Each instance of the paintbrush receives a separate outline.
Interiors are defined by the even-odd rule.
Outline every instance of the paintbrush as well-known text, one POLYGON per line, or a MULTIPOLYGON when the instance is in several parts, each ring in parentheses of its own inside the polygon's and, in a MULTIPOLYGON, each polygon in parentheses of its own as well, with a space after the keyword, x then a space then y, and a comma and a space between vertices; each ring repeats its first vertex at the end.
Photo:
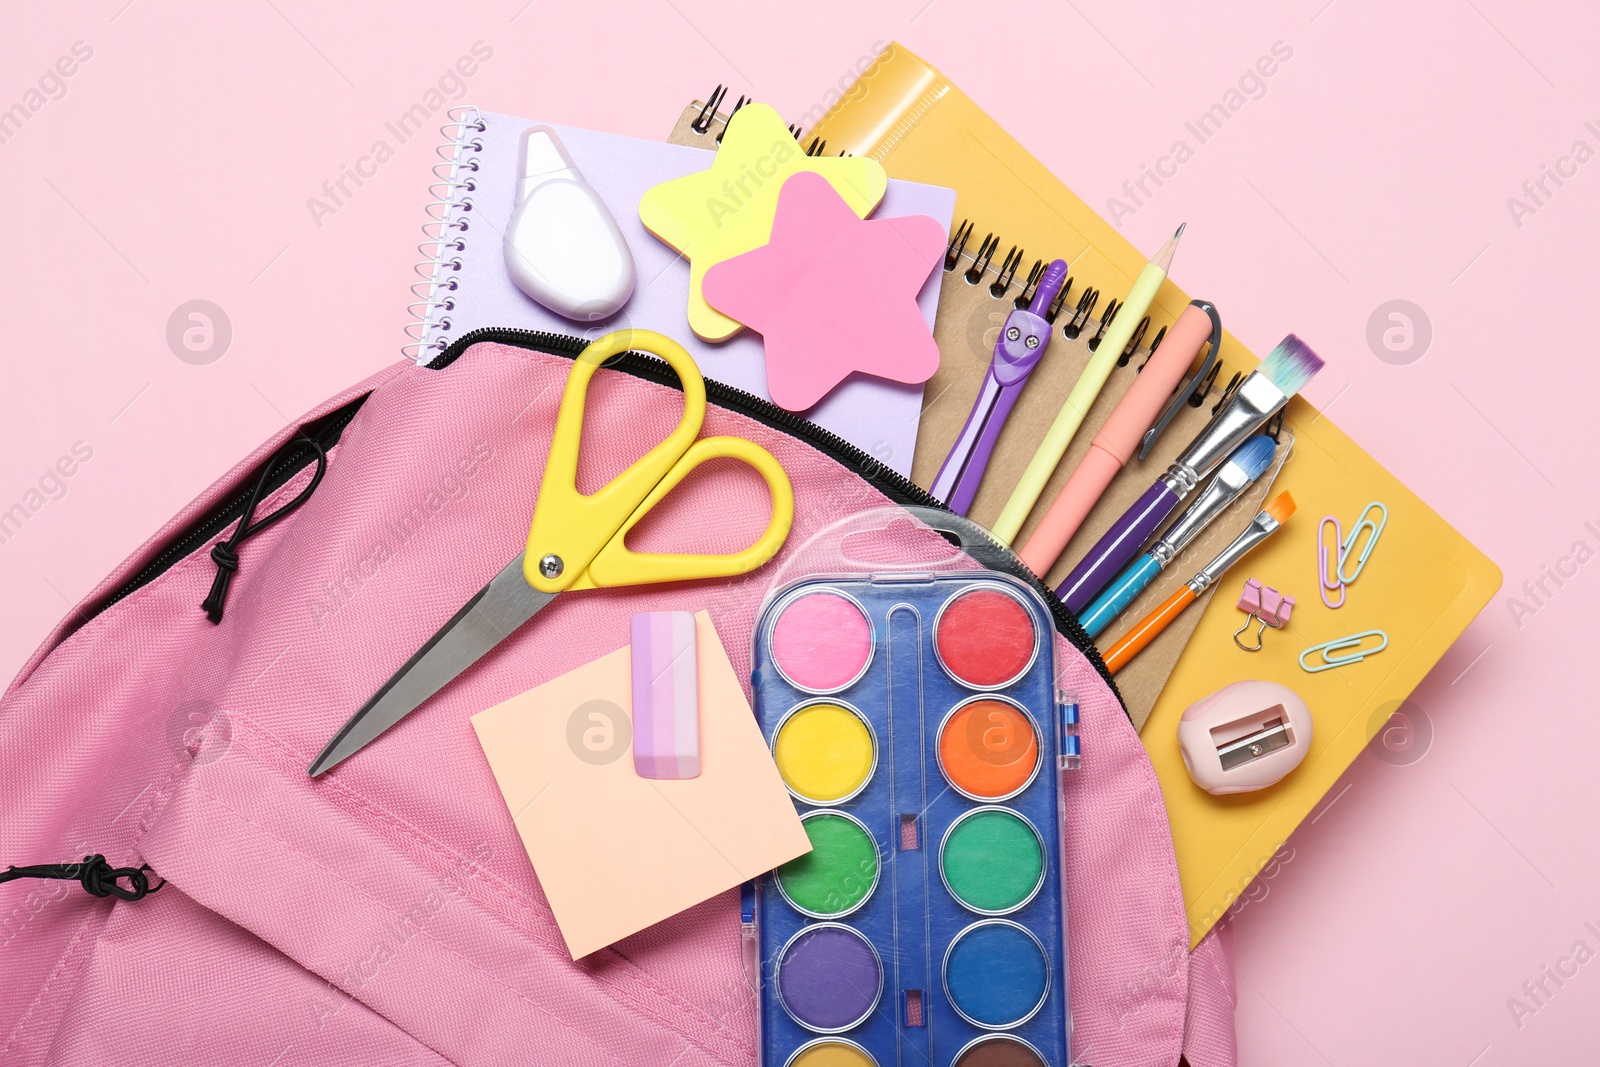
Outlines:
POLYGON ((1276 443, 1270 435, 1262 434, 1250 439, 1226 461, 1212 480, 1190 503, 1152 547, 1108 586, 1079 618, 1090 638, 1095 637, 1119 614, 1215 519, 1241 496, 1269 466, 1275 453, 1276 443))
POLYGON ((1291 495, 1285 491, 1258 513, 1242 533, 1210 563, 1119 639, 1103 656, 1108 672, 1115 674, 1239 560, 1278 529, 1294 512, 1295 504, 1291 495))
POLYGON ((1160 478, 1118 519, 1056 591, 1069 610, 1080 615, 1106 585, 1137 555, 1149 538, 1192 490, 1242 443, 1270 420, 1323 367, 1323 360, 1291 333, 1226 397, 1206 427, 1160 478))

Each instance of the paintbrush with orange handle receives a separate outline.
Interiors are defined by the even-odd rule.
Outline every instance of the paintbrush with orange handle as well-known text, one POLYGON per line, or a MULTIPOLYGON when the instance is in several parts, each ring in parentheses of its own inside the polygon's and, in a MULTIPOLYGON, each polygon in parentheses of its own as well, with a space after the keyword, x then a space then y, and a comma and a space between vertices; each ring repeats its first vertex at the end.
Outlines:
POLYGON ((1158 607, 1124 634, 1103 656, 1108 671, 1114 674, 1125 665, 1230 568, 1280 527, 1295 511, 1295 502, 1288 492, 1283 492, 1255 517, 1243 532, 1210 563, 1158 607))

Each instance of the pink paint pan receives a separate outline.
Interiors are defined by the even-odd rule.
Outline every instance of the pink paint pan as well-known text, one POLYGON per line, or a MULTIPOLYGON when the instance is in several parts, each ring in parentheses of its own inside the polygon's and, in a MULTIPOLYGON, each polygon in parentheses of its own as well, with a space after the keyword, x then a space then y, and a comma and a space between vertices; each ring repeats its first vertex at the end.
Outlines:
POLYGON ((773 663, 785 680, 798 689, 817 694, 838 693, 855 684, 867 670, 874 653, 874 632, 867 614, 855 599, 835 590, 823 589, 804 592, 780 606, 768 635, 773 663))

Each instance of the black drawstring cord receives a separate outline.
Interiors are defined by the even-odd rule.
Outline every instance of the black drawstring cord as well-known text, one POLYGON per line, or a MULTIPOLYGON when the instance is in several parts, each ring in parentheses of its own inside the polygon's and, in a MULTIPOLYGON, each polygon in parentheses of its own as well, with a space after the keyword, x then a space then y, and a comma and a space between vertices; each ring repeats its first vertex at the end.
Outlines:
POLYGON ((201 604, 212 624, 220 624, 227 592, 234 572, 239 568, 238 545, 291 513, 308 499, 326 472, 327 454, 320 444, 308 437, 300 437, 292 441, 268 460, 247 503, 243 514, 231 537, 212 546, 210 554, 218 569, 208 596, 201 604), (252 520, 273 469, 284 456, 302 443, 309 444, 316 452, 317 468, 308 485, 294 498, 260 521, 252 525, 252 520))
POLYGON ((81 863, 47 864, 28 866, 10 866, 0 874, 0 883, 22 878, 33 878, 78 881, 87 892, 97 897, 115 896, 124 901, 135 901, 157 891, 166 883, 162 880, 152 887, 146 873, 150 870, 149 866, 112 868, 103 855, 95 854, 84 858, 81 863), (127 888, 119 883, 127 880, 127 888))

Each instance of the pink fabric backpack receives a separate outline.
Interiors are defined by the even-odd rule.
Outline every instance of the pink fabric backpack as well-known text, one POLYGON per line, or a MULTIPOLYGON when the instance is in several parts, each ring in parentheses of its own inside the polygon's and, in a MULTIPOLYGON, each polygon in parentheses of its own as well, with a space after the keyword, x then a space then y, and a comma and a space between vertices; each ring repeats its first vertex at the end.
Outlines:
MULTIPOLYGON (((571 962, 467 719, 471 714, 627 643, 630 615, 648 610, 708 608, 738 671, 748 676, 751 626, 765 586, 760 573, 739 580, 566 596, 355 759, 314 781, 305 767, 346 717, 522 545, 574 341, 496 332, 465 337, 428 369, 398 364, 326 403, 261 447, 178 515, 63 620, 0 700, 0 864, 58 864, 101 853, 112 867, 147 867, 159 891, 134 900, 88 894, 70 881, 18 878, 0 885, 0 1064, 471 1064, 744 1065, 756 1062, 754 995, 741 974, 736 893, 713 900, 578 962, 571 962), (294 512, 214 557, 267 467, 257 520, 304 492, 319 467, 312 439, 326 452, 326 474, 294 512), (216 625, 201 608, 219 570, 237 559, 216 625)), ((1084 761, 1068 792, 1070 951, 1075 1061, 1100 1066, 1234 1063, 1232 969, 1226 922, 1191 955, 1170 835, 1159 788, 1140 742, 1082 631, 1064 614, 1058 652, 1081 696, 1084 761)), ((789 470, 798 500, 792 547, 821 526, 866 507, 929 502, 917 489, 847 445, 750 396, 712 384, 705 434, 742 434, 769 448, 789 470)), ((597 486, 669 431, 681 407, 669 375, 650 361, 629 356, 591 386, 579 488, 597 486)), ((729 551, 747 542, 766 517, 765 487, 731 469, 683 484, 638 532, 644 543, 729 551)))

